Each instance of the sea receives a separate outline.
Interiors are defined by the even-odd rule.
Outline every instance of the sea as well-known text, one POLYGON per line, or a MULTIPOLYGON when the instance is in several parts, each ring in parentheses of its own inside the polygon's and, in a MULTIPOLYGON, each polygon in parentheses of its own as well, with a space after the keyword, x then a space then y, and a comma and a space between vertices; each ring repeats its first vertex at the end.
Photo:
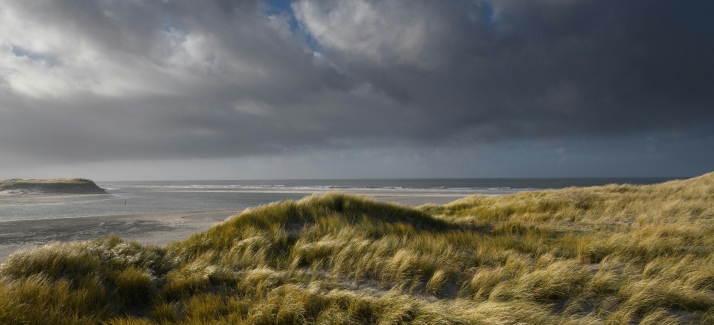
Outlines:
POLYGON ((279 180, 208 180, 186 181, 96 181, 98 185, 106 190, 109 194, 100 198, 66 202, 4 203, 0 199, 0 222, 9 221, 134 214, 139 213, 225 209, 240 209, 290 199, 297 200, 307 195, 303 193, 295 193, 295 190, 337 190, 382 190, 399 192, 418 191, 453 191, 481 193, 485 191, 532 191, 563 188, 575 186, 579 187, 596 186, 610 184, 625 184, 642 185, 653 184, 681 178, 486 178, 482 179, 357 179, 279 180))

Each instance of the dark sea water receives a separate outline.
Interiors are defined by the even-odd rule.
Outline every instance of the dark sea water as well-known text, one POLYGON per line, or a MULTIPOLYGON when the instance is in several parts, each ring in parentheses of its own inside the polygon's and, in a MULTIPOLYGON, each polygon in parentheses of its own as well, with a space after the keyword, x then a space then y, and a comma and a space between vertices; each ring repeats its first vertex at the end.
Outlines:
POLYGON ((0 221, 115 215, 154 212, 220 209, 238 209, 288 199, 300 199, 307 194, 279 190, 358 190, 362 189, 408 191, 432 190, 437 191, 472 191, 505 190, 514 191, 557 189, 574 186, 580 187, 613 184, 654 184, 677 178, 511 178, 509 179, 399 179, 359 180, 274 180, 220 181, 154 181, 136 182, 98 181, 97 184, 111 193, 103 199, 58 203, 20 204, 4 204, 0 202, 0 221), (263 192, 250 192, 244 190, 259 190, 263 192))

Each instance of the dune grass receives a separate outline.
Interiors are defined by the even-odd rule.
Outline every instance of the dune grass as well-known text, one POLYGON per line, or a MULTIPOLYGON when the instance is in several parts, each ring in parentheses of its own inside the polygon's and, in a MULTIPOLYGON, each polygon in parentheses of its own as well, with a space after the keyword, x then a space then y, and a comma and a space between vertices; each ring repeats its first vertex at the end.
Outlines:
POLYGON ((335 193, 261 206, 231 218, 209 230, 165 246, 144 246, 115 237, 47 246, 10 255, 0 266, 0 324, 475 324, 714 324, 714 173, 687 180, 644 186, 619 185, 521 193, 503 197, 472 196, 444 205, 426 205, 415 208, 377 202, 369 198, 335 193))

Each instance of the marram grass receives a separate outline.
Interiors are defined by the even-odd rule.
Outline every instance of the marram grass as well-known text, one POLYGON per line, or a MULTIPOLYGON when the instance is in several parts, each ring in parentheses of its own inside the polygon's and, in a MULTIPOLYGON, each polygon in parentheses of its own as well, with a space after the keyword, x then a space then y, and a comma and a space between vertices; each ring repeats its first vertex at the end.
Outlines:
POLYGON ((115 237, 63 244, 57 243, 11 255, 0 266, 0 324, 486 324, 714 324, 714 173, 695 178, 648 186, 615 185, 536 192, 525 192, 503 197, 472 196, 443 206, 429 205, 413 208, 377 202, 368 198, 335 193, 261 206, 233 217, 207 231, 165 246, 144 246, 115 237))

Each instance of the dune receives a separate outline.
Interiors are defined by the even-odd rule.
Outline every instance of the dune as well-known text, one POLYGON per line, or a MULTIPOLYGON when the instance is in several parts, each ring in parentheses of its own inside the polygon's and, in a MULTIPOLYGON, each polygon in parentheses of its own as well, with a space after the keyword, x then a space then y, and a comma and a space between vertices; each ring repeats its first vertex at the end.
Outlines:
POLYGON ((165 245, 144 245, 114 236, 67 243, 54 243, 13 254, 0 264, 0 324, 71 324, 484 324, 710 324, 714 319, 714 173, 690 179, 645 186, 618 185, 518 193, 501 197, 471 196, 444 205, 428 204, 417 207, 381 202, 364 196, 333 192, 256 207, 231 217, 205 231, 165 245))

